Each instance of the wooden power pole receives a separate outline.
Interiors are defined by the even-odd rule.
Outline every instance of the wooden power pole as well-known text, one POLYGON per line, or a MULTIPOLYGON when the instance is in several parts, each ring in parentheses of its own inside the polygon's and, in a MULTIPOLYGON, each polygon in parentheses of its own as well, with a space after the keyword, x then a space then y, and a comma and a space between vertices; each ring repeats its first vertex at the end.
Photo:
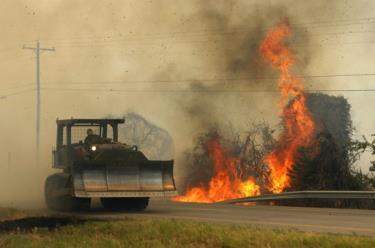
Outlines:
POLYGON ((36 147, 37 163, 39 159, 40 133, 40 117, 41 113, 40 110, 41 106, 40 91, 40 55, 42 51, 55 51, 55 48, 42 48, 40 47, 40 43, 38 40, 36 43, 36 47, 31 47, 23 46, 23 49, 27 49, 32 50, 35 52, 36 56, 36 147))

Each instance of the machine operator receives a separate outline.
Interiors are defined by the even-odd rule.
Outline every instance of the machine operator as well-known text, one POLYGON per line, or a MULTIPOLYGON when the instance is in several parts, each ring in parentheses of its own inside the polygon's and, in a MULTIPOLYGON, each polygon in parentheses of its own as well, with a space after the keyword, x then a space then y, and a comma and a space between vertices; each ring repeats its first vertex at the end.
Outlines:
POLYGON ((102 139, 99 135, 95 134, 94 133, 92 129, 87 129, 87 136, 84 141, 85 144, 90 147, 91 146, 94 144, 98 144, 102 143, 102 139))

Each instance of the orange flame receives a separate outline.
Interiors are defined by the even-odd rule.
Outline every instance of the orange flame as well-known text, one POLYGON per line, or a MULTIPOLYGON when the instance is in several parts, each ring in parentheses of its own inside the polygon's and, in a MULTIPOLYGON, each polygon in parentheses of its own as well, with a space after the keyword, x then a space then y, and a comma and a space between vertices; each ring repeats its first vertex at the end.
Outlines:
POLYGON ((315 124, 311 115, 306 106, 306 98, 304 91, 302 79, 292 75, 291 68, 296 61, 294 56, 285 44, 284 40, 290 33, 289 24, 285 22, 278 25, 267 34, 260 47, 260 51, 263 56, 271 65, 275 69, 280 73, 278 85, 281 94, 279 103, 282 110, 283 121, 285 128, 281 134, 277 143, 276 149, 265 157, 265 161, 270 170, 270 181, 269 190, 275 193, 281 192, 290 185, 290 180, 288 172, 294 164, 299 147, 306 145, 311 141, 315 128, 315 124))
POLYGON ((209 141, 207 145, 209 158, 211 159, 214 169, 214 175, 211 179, 207 187, 202 185, 189 188, 185 194, 173 198, 174 201, 189 202, 211 203, 236 198, 256 195, 260 195, 260 187, 256 184, 254 179, 250 177, 244 181, 241 180, 237 172, 236 166, 238 165, 239 161, 238 159, 227 155, 220 143, 218 138, 214 138, 209 141))
MULTIPOLYGON (((298 148, 310 143, 315 129, 315 124, 311 115, 306 106, 306 97, 304 93, 303 83, 301 79, 292 75, 291 68, 296 62, 294 56, 284 43, 284 40, 290 33, 289 25, 285 22, 278 25, 268 33, 260 46, 260 51, 262 55, 280 74, 278 85, 281 94, 280 99, 279 106, 282 111, 282 115, 285 128, 281 134, 277 143, 275 150, 265 156, 264 161, 268 165, 270 172, 270 182, 267 188, 272 192, 277 193, 281 192, 290 185, 290 180, 288 172, 294 164, 298 148)), ((220 143, 218 138, 213 138, 208 145, 208 154, 214 166, 214 175, 209 182, 207 187, 203 185, 188 188, 185 194, 173 198, 174 201, 211 203, 236 198, 258 195, 260 195, 260 188, 251 176, 243 182, 237 172, 236 167, 239 163, 239 159, 227 155, 220 143)))

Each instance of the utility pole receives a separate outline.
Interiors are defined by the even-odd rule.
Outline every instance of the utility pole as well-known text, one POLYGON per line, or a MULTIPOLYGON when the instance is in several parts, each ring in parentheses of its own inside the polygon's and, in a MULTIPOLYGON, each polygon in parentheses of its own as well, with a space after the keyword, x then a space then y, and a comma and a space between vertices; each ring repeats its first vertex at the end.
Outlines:
POLYGON ((40 53, 43 51, 55 51, 55 48, 42 48, 40 47, 40 43, 37 39, 36 43, 36 47, 28 47, 24 45, 22 49, 27 49, 32 50, 35 52, 36 56, 36 147, 37 163, 39 160, 39 156, 40 136, 40 109, 41 105, 40 92, 40 53))

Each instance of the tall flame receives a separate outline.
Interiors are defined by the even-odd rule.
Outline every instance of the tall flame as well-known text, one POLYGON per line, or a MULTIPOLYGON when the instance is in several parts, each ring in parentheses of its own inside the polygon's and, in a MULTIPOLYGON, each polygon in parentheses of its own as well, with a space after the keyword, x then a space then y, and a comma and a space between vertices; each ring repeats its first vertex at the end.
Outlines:
POLYGON ((290 34, 290 29, 288 23, 284 22, 278 25, 267 34, 260 47, 260 51, 262 55, 271 65, 275 69, 280 73, 278 87, 281 94, 279 104, 282 111, 282 115, 285 128, 281 134, 277 143, 275 150, 265 157, 265 163, 269 166, 270 172, 270 181, 269 190, 275 193, 281 192, 290 185, 290 180, 288 172, 294 164, 299 147, 306 145, 311 141, 315 128, 315 124, 310 112, 306 106, 306 98, 304 91, 303 83, 302 79, 295 76, 291 73, 291 67, 295 64, 296 60, 292 53, 284 43, 285 38, 290 34))
MULTIPOLYGON (((306 98, 304 91, 302 79, 295 76, 291 73, 291 67, 295 64, 296 60, 294 56, 284 43, 285 38, 290 34, 289 25, 285 22, 279 24, 268 33, 260 46, 260 51, 265 60, 269 62, 273 68, 277 70, 280 74, 278 85, 280 96, 279 106, 281 110, 285 128, 281 134, 274 150, 269 154, 265 156, 264 161, 268 165, 270 172, 270 182, 268 186, 268 190, 275 193, 281 192, 290 185, 290 180, 288 172, 294 164, 298 149, 311 141, 315 128, 315 124, 311 115, 306 106, 306 98)), ((236 168, 240 159, 228 155, 221 145, 218 137, 209 141, 207 145, 209 157, 213 164, 214 174, 207 186, 203 185, 188 188, 185 194, 173 198, 174 201, 193 202, 200 202, 209 203, 242 197, 260 195, 260 188, 252 177, 244 181, 239 177, 236 168)))
POLYGON ((202 185, 189 188, 185 195, 177 196, 172 200, 184 202, 194 202, 211 203, 236 198, 256 195, 260 195, 260 187, 256 184, 254 179, 250 177, 244 181, 241 180, 237 172, 236 166, 239 162, 239 159, 229 156, 225 151, 220 143, 219 137, 212 138, 207 144, 208 155, 213 164, 214 171, 214 175, 209 182, 208 187, 202 185))

